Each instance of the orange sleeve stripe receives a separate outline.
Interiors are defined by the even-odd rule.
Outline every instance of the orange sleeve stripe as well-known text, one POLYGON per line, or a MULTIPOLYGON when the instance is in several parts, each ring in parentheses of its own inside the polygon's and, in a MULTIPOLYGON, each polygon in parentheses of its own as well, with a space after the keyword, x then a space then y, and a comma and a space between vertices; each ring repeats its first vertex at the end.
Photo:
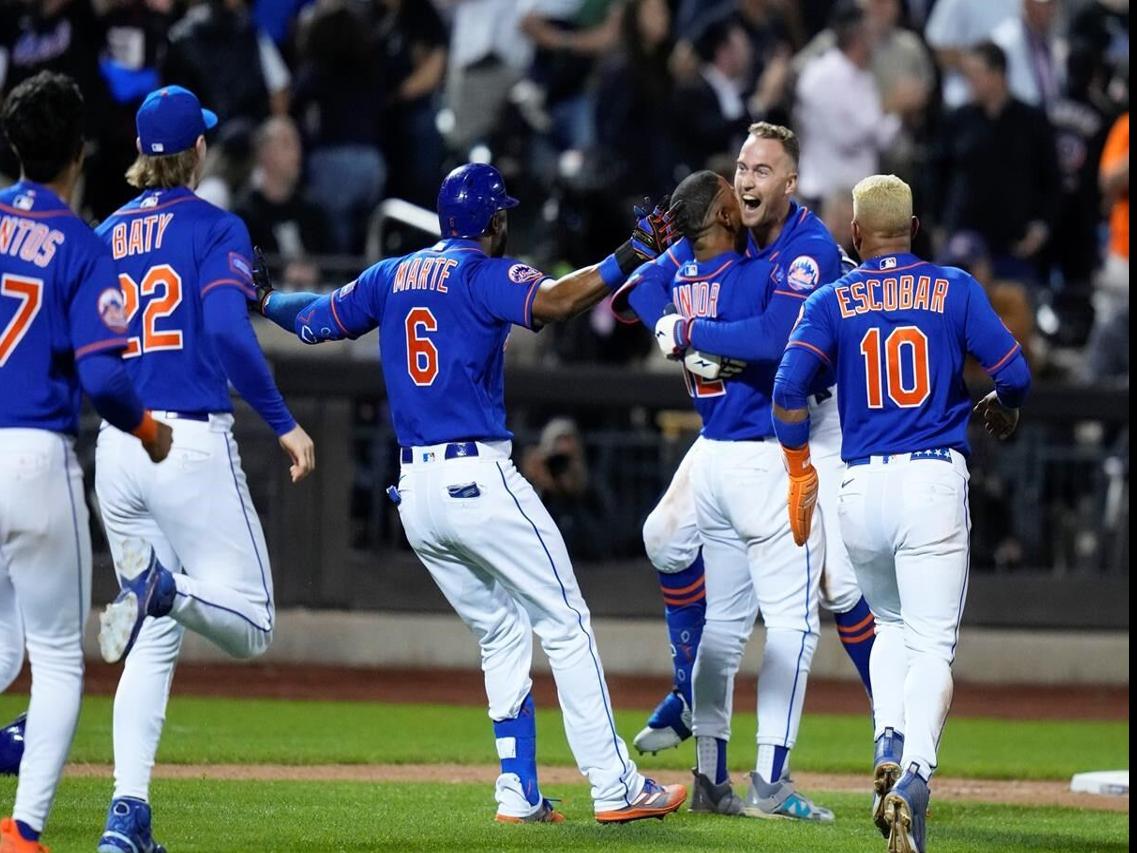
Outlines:
POLYGON ((700 590, 691 595, 681 598, 664 597, 665 604, 672 606, 682 606, 700 601, 705 600, 706 596, 705 590, 700 590))
POLYGON ((121 349, 125 347, 127 343, 126 338, 113 338, 87 344, 74 350, 74 358, 77 360, 93 353, 109 349, 121 349))
POLYGON ((201 295, 203 296, 215 288, 223 286, 234 286, 241 290, 243 294, 250 296, 255 293, 248 284, 237 279, 224 278, 211 281, 202 288, 201 295))
POLYGON ((681 596, 693 591, 697 588, 705 584, 705 577, 700 577, 686 587, 674 589, 661 587, 664 596, 672 595, 673 596, 681 596))
POLYGON ((352 335, 344 325, 338 316, 335 305, 335 294, 333 293, 330 298, 329 301, 332 316, 335 321, 345 336, 352 337, 352 335))
POLYGON ((1010 360, 1021 348, 1020 344, 1016 341, 1016 342, 1009 352, 994 365, 985 370, 990 374, 996 372, 1010 360))
POLYGON ((795 346, 807 349, 815 354, 827 364, 831 364, 831 361, 827 354, 819 348, 805 341, 789 341, 786 348, 795 346))

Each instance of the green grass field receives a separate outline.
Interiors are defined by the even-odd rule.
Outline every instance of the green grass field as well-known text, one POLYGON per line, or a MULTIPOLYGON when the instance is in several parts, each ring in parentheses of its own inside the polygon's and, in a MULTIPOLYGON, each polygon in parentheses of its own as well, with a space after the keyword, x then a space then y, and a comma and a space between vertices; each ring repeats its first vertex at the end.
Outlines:
MULTIPOLYGON (((173 851, 508 850, 658 850, 882 851, 885 844, 866 819, 866 796, 810 791, 838 813, 836 823, 826 826, 678 815, 662 823, 654 821, 621 827, 601 827, 592 821, 587 787, 582 784, 555 787, 569 822, 559 826, 505 827, 492 823, 492 777, 483 784, 197 780, 156 780, 152 792, 158 838, 173 851)), ((487 717, 480 708, 270 700, 231 700, 174 697, 158 762, 168 764, 364 764, 491 764, 496 760, 487 717)), ((1129 766, 1127 722, 1066 723, 952 719, 942 745, 941 771, 944 775, 1007 779, 1067 779, 1075 771, 1129 766)), ((1128 814, 940 801, 935 804, 930 837, 933 851, 1117 851, 1129 849, 1128 814)), ((793 764, 798 771, 863 773, 871 754, 871 733, 865 718, 815 714, 805 720, 793 764)), ((55 853, 93 850, 112 788, 110 778, 67 778, 59 792, 45 839, 55 853)), ((86 701, 71 758, 76 762, 105 763, 111 761, 111 703, 107 697, 90 697, 86 701)), ((541 764, 572 765, 557 711, 545 708, 538 717, 541 764)), ((753 715, 739 714, 731 763, 740 774, 753 756, 753 715)), ((678 750, 641 760, 642 769, 689 767, 690 750, 678 750)), ((642 722, 642 710, 618 713, 620 731, 629 740, 642 722)), ((24 708, 25 696, 0 696, 0 721, 24 708)), ((14 779, 0 780, 6 811, 14 794, 14 779)))

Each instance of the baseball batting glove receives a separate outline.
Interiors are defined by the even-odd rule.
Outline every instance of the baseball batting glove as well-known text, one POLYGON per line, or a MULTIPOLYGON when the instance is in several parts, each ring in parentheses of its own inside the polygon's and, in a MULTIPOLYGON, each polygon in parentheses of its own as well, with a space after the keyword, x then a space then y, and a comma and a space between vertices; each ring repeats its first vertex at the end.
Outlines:
POLYGON ((625 275, 629 275, 640 265, 656 258, 678 239, 674 213, 669 207, 669 196, 664 196, 654 208, 649 210, 650 200, 647 196, 633 208, 636 221, 631 237, 615 251, 615 256, 621 270, 625 275))
POLYGON ((674 304, 669 304, 666 308, 664 314, 657 320, 654 332, 656 342, 664 356, 673 360, 681 357, 690 344, 690 328, 694 320, 685 318, 678 314, 674 304))
POLYGON ((802 447, 796 449, 783 446, 784 457, 789 475, 788 504, 789 519, 794 540, 799 547, 805 545, 809 537, 818 493, 818 476, 811 462, 808 443, 802 447))
POLYGON ((269 296, 274 290, 267 264, 262 251, 259 247, 254 247, 254 264, 252 272, 252 276, 255 293, 255 298, 247 300, 250 309, 264 315, 265 304, 269 296))
POLYGON ((980 415, 983 419, 986 431, 1000 440, 1004 440, 1012 434, 1017 426, 1019 418, 1019 409, 1005 407, 998 398, 996 391, 992 391, 981 400, 974 408, 974 412, 980 415))
POLYGON ((688 350, 684 358, 684 364, 688 371, 707 380, 723 380, 730 379, 738 375, 746 366, 746 362, 738 360, 706 353, 696 350, 688 350))

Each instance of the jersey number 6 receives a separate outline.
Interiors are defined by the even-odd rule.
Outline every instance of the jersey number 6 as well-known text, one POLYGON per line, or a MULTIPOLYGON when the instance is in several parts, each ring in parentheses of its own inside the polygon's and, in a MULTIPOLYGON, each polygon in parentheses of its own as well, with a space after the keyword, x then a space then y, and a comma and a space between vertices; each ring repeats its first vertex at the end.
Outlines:
POLYGON ((888 395, 899 408, 915 408, 923 404, 930 394, 930 379, 927 336, 916 326, 904 326, 897 328, 889 334, 884 346, 885 361, 882 366, 881 349, 881 329, 873 327, 868 330, 861 341, 860 350, 865 359, 865 372, 868 406, 873 409, 883 409, 883 390, 882 371, 887 382, 888 395), (905 367, 901 361, 906 354, 910 357, 910 364, 905 367))
POLYGON ((133 336, 128 339, 127 346, 123 353, 123 358, 137 357, 143 353, 165 350, 179 350, 183 348, 182 330, 157 330, 157 320, 170 316, 182 302, 182 280, 175 270, 167 264, 150 267, 139 285, 126 273, 119 273, 120 288, 123 294, 125 314, 129 323, 138 311, 142 296, 148 299, 143 311, 142 332, 141 337, 133 336))
POLYGON ((433 342, 420 334, 437 331, 438 325, 436 318, 428 308, 418 306, 409 311, 405 319, 407 366, 408 372, 415 385, 422 387, 432 385, 438 374, 438 352, 433 342))

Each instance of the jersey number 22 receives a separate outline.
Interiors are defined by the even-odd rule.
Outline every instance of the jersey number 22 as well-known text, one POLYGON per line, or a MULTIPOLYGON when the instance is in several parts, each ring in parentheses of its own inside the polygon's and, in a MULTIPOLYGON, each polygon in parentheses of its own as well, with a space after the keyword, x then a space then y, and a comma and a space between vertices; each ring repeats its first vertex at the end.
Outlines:
POLYGON ((119 280, 123 295, 126 318, 129 323, 138 311, 143 297, 147 298, 142 320, 142 335, 129 337, 123 358, 137 357, 145 352, 183 349, 182 330, 157 329, 157 321, 171 315, 182 302, 182 280, 175 270, 166 263, 149 268, 141 281, 137 284, 127 273, 120 273, 119 280))

